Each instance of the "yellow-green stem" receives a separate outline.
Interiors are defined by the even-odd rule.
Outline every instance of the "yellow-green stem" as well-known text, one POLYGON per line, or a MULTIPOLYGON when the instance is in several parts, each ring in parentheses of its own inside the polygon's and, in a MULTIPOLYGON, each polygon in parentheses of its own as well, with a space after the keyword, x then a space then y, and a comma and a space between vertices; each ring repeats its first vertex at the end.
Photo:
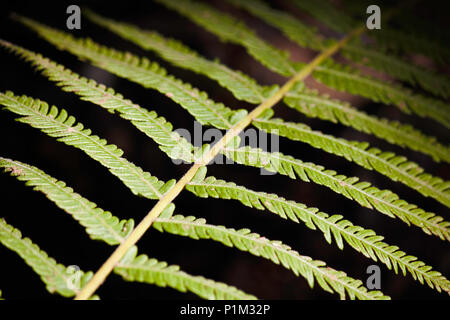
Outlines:
POLYGON ((257 117, 280 101, 296 82, 301 81, 311 74, 315 67, 334 54, 351 39, 359 35, 365 31, 365 26, 361 26, 339 41, 330 46, 317 56, 301 70, 286 82, 276 93, 250 112, 248 115, 228 130, 224 137, 218 142, 205 154, 201 160, 193 165, 186 173, 167 193, 162 196, 158 202, 127 238, 124 242, 121 243, 81 291, 77 295, 74 299, 79 300, 88 299, 105 280, 112 270, 125 254, 144 234, 155 220, 161 213, 177 196, 191 180, 194 176, 199 168, 209 163, 226 145, 252 122, 257 117))

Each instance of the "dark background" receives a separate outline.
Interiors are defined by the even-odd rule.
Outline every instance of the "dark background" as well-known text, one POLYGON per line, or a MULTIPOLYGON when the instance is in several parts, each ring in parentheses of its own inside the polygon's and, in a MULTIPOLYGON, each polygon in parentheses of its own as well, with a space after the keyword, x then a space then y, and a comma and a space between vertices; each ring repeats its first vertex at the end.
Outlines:
MULTIPOLYGON (((87 4, 96 12, 120 20, 127 21, 178 39, 210 59, 217 58, 232 68, 242 70, 263 84, 284 83, 286 79, 264 68, 239 46, 221 43, 216 37, 177 14, 149 1, 125 1, 121 4, 107 1, 65 2, 8 1, 1 4, 0 37, 46 56, 78 73, 111 87, 140 105, 153 110, 165 117, 177 128, 186 128, 193 132, 193 117, 166 97, 78 60, 69 53, 59 51, 26 28, 7 17, 13 11, 61 29, 66 29, 66 9, 69 4, 87 4)), ((368 265, 378 264, 382 271, 382 291, 395 299, 446 299, 447 295, 435 291, 413 280, 411 276, 396 275, 382 264, 370 260, 346 245, 343 251, 325 241, 322 234, 290 221, 283 221, 271 213, 248 208, 236 201, 198 198, 184 190, 175 200, 176 213, 206 218, 208 222, 238 229, 248 227, 270 239, 281 240, 302 254, 325 261, 329 266, 365 281, 368 265)), ((316 286, 311 290, 304 279, 269 261, 209 240, 194 240, 150 230, 139 242, 139 252, 172 264, 178 264, 185 271, 194 275, 200 275, 235 286, 262 299, 337 299, 316 286)), ((138 223, 156 202, 135 196, 102 166, 81 151, 65 145, 26 125, 15 122, 16 116, 6 111, 0 111, 0 154, 38 167, 54 177, 64 181, 77 192, 120 218, 133 218, 138 223)), ((386 237, 386 242, 398 246, 409 254, 416 256, 445 275, 450 277, 450 259, 448 244, 400 221, 363 207, 324 187, 279 175, 262 176, 259 169, 237 165, 210 165, 208 174, 261 191, 272 192, 331 214, 341 214, 355 224, 371 229, 386 237)), ((163 180, 180 177, 189 169, 189 165, 175 165, 154 143, 125 120, 60 89, 15 56, 0 49, 0 91, 9 90, 43 100, 66 110, 95 133, 124 150, 124 157, 163 180)), ((1 216, 29 237, 59 263, 80 266, 82 270, 96 271, 114 249, 101 242, 91 240, 75 221, 43 196, 7 174, 0 176, 1 216)), ((435 201, 381 175, 302 143, 280 138, 280 151, 306 161, 311 161, 344 174, 359 177, 382 189, 388 188, 409 202, 449 219, 449 210, 435 201)), ((192 72, 173 67, 152 53, 143 50, 82 18, 82 30, 69 31, 76 36, 88 36, 99 42, 121 50, 127 50, 158 62, 172 74, 209 93, 211 98, 233 108, 244 108, 251 110, 254 106, 237 100, 213 81, 192 72)), ((0 246, 0 289, 6 299, 60 299, 57 295, 49 294, 37 275, 14 253, 0 246)), ((317 130, 354 140, 365 140, 382 149, 400 153, 417 162, 430 173, 450 180, 449 165, 434 163, 430 157, 392 145, 344 126, 308 118, 280 103, 275 108, 276 115, 297 122, 304 122, 317 130)), ((126 282, 112 273, 97 292, 102 299, 198 299, 195 295, 144 284, 126 282)), ((367 112, 409 123, 429 134, 437 135, 444 144, 450 142, 447 130, 431 121, 400 113, 397 108, 372 103, 365 99, 334 91, 308 79, 308 84, 334 96, 349 101, 367 112)), ((317 53, 299 47, 261 21, 220 1, 213 1, 214 5, 243 19, 264 38, 278 47, 290 51, 295 60, 307 62, 317 53)), ((435 2, 422 2, 416 9, 421 22, 429 20, 445 37, 447 11, 435 2)), ((274 7, 286 10, 312 24, 316 24, 325 34, 336 35, 285 1, 274 1, 274 7)), ((417 56, 409 56, 443 73, 449 70, 417 56)), ((408 30, 415 28, 412 24, 403 26, 408 30)))

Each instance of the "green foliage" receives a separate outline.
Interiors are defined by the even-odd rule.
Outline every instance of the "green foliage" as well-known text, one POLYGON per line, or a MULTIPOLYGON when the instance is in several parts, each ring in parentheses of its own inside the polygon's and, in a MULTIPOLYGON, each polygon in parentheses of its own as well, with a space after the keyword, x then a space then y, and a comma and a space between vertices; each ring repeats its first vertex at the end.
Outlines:
POLYGON ((112 73, 138 83, 142 85, 146 88, 152 88, 162 93, 179 104, 198 119, 199 122, 204 125, 209 124, 222 129, 228 129, 246 115, 247 111, 243 109, 234 111, 226 107, 221 103, 217 103, 208 98, 208 94, 193 87, 190 84, 184 83, 179 79, 167 74, 166 70, 161 67, 155 62, 151 62, 146 58, 140 58, 128 52, 121 52, 98 44, 89 39, 75 39, 71 35, 61 32, 25 18, 20 18, 21 21, 32 28, 47 40, 55 45, 60 49, 67 50, 81 58, 90 60, 94 64, 112 73))
POLYGON ((0 242, 9 249, 15 252, 40 276, 41 280, 45 283, 47 290, 51 293, 55 292, 65 297, 72 297, 89 281, 93 274, 92 272, 84 272, 79 270, 75 270, 57 263, 54 259, 50 257, 28 238, 23 238, 21 232, 10 225, 6 223, 5 219, 0 219, 0 242), (79 283, 74 282, 74 275, 79 277, 79 283), (79 273, 76 275, 73 271, 79 273))
MULTIPOLYGON (((19 180, 24 181, 35 190, 43 193, 60 208, 67 212, 83 226, 92 239, 103 241, 110 245, 116 245, 123 241, 133 230, 134 223, 132 219, 122 220, 98 207, 93 203, 74 192, 72 188, 66 186, 64 182, 57 180, 35 167, 16 161, 0 157, 0 167, 4 168, 19 180)), ((249 299, 254 297, 232 287, 198 276, 192 276, 180 270, 178 266, 167 266, 167 262, 160 262, 153 258, 149 260, 146 256, 140 256, 136 258, 137 248, 133 247, 129 254, 122 261, 115 271, 125 279, 129 281, 144 281, 148 283, 155 283, 160 286, 167 286, 183 292, 190 291, 204 298, 215 299, 228 299, 232 298, 249 299)), ((44 280, 50 292, 56 291, 65 296, 73 296, 77 291, 70 286, 73 273, 60 265, 55 265, 52 259, 46 259, 46 254, 26 239, 12 243, 9 234, 2 239, 0 231, 0 242, 4 243, 7 247, 21 255, 27 262, 44 280), (27 252, 22 252, 25 247, 27 252), (55 276, 49 277, 49 273, 55 276)), ((92 272, 87 275, 79 274, 83 286, 91 278, 92 272)), ((8 230, 5 223, 5 230, 20 238, 18 231, 8 230)), ((172 204, 165 212, 172 212, 174 207, 172 204)))
MULTIPOLYGON (((441 46, 438 42, 429 40, 429 34, 425 37, 418 37, 414 34, 407 33, 388 28, 384 30, 379 35, 375 34, 375 38, 379 46, 386 51, 392 51, 398 54, 406 54, 411 52, 415 52, 423 54, 441 64, 448 64, 450 57, 450 51, 447 47, 441 46)), ((417 24, 417 21, 413 22, 417 24)))
MULTIPOLYGON (((435 137, 429 137, 408 125, 371 116, 352 108, 346 103, 320 96, 315 92, 302 85, 295 90, 287 94, 284 100, 286 104, 293 107, 309 116, 334 121, 339 121, 346 125, 367 133, 371 133, 390 142, 416 150, 430 155, 436 160, 450 161, 449 156, 449 147, 438 143, 435 137)), ((256 84, 254 80, 215 61, 211 61, 199 56, 196 52, 174 39, 167 39, 153 31, 144 31, 132 25, 122 23, 102 17, 88 10, 87 16, 93 21, 116 33, 122 37, 131 41, 145 49, 154 51, 166 60, 179 67, 195 71, 217 81, 224 87, 230 90, 236 98, 254 103, 262 102, 268 90, 276 87, 265 88, 256 84)), ((298 37, 306 37, 299 44, 312 42, 307 32, 297 32, 304 29, 302 22, 295 20, 292 16, 269 9, 260 2, 255 0, 245 2, 229 0, 234 4, 244 7, 252 12, 256 12, 268 21, 284 26, 288 29, 287 35, 292 35, 298 37)))
POLYGON ((179 41, 170 38, 166 38, 155 31, 144 31, 130 24, 123 23, 105 18, 88 10, 86 14, 92 21, 125 38, 145 49, 154 51, 164 59, 179 67, 191 70, 197 73, 205 75, 215 80, 222 86, 230 90, 237 99, 246 101, 252 103, 259 103, 273 94, 278 89, 278 85, 266 86, 261 86, 257 84, 255 80, 239 71, 235 71, 222 64, 217 61, 210 61, 202 57, 196 52, 179 41))
MULTIPOLYGON (((374 45, 369 47, 358 45, 354 47, 347 45, 344 51, 351 57, 352 51, 356 54, 363 51, 369 55, 361 62, 374 67, 378 66, 384 71, 389 73, 388 69, 395 73, 393 77, 401 75, 395 71, 395 63, 405 64, 396 55, 414 52, 423 54, 439 63, 446 63, 450 57, 450 50, 439 43, 434 37, 439 34, 437 28, 430 28, 430 24, 423 24, 418 17, 404 10, 401 15, 396 17, 396 21, 403 20, 403 24, 407 24, 409 28, 413 28, 415 32, 406 32, 402 30, 396 30, 388 26, 376 31, 368 34, 376 40, 376 50, 374 45), (379 64, 383 60, 389 63, 385 66, 379 64), (418 33, 422 33, 427 30, 426 35, 418 35, 418 33), (381 52, 387 52, 385 55, 381 52), (392 66, 389 62, 393 62, 392 66)), ((359 23, 347 13, 352 11, 359 14, 364 13, 367 6, 372 3, 362 1, 346 3, 344 4, 346 14, 342 14, 342 9, 337 8, 328 1, 309 1, 293 0, 294 4, 331 29, 337 32, 345 33, 359 23)), ((424 71, 411 65, 405 68, 412 74, 417 70, 419 71, 418 75, 424 71)), ((439 88, 444 83, 436 83, 435 94, 439 94, 439 88)), ((418 77, 413 80, 418 81, 420 85, 423 80, 418 77)), ((448 88, 448 80, 446 80, 444 85, 448 88)), ((428 81, 434 81, 426 78, 424 84, 428 81)), ((448 95, 449 91, 447 89, 444 96, 448 95)), ((428 89, 433 91, 433 87, 428 89)))
MULTIPOLYGON (((413 94, 409 89, 367 76, 362 75, 359 71, 347 65, 340 64, 330 59, 315 68, 313 75, 315 79, 335 89, 363 96, 376 102, 395 105, 402 111, 406 113, 414 113, 422 117, 429 117, 450 128, 450 106, 438 100, 417 94, 413 94)), ((188 0, 157 0, 170 8, 187 17, 207 30, 217 35, 220 39, 244 46, 252 56, 273 71, 285 76, 292 76, 302 65, 289 60, 289 55, 274 48, 257 36, 241 22, 224 13, 220 12, 205 4, 188 0), (210 24, 212 18, 216 23, 210 24)))
POLYGON ((106 140, 100 138, 92 133, 90 129, 85 129, 81 123, 75 124, 76 120, 63 109, 59 111, 55 106, 50 106, 46 103, 40 100, 31 98, 24 96, 16 96, 11 92, 0 93, 0 103, 7 110, 22 116, 18 121, 28 124, 55 138, 59 141, 82 150, 91 157, 96 160, 109 169, 112 174, 116 176, 137 195, 143 196, 152 199, 158 199, 166 190, 170 189, 175 182, 174 180, 164 183, 122 157, 123 151, 111 144, 107 144, 106 140))
POLYGON ((367 299, 385 299, 390 298, 377 291, 369 291, 363 286, 361 281, 349 277, 344 273, 325 266, 323 261, 314 260, 309 257, 300 255, 299 253, 279 241, 273 241, 252 232, 248 229, 243 229, 237 230, 220 226, 207 224, 204 219, 198 219, 192 216, 184 217, 180 215, 170 217, 159 217, 153 226, 158 230, 178 235, 187 236, 194 239, 210 239, 220 242, 229 247, 235 247, 242 251, 246 251, 254 255, 268 259, 289 269, 296 275, 300 275, 306 278, 312 289, 315 280, 325 290, 331 293, 335 292, 339 293, 341 299, 345 299, 347 293, 350 298, 367 299))
POLYGON ((310 27, 294 17, 282 11, 271 9, 270 6, 263 1, 259 0, 249 0, 245 1, 233 0, 226 0, 230 3, 249 12, 263 20, 269 24, 280 29, 293 41, 297 43, 301 46, 317 50, 323 50, 327 44, 324 38, 318 34, 315 27, 310 27))
MULTIPOLYGON (((435 160, 450 163, 449 146, 409 125, 359 111, 346 102, 332 99, 306 87, 305 83, 298 81, 292 90, 276 85, 260 85, 255 79, 216 60, 209 60, 179 41, 133 25, 112 20, 83 8, 89 19, 174 65, 208 77, 231 92, 236 99, 270 108, 256 119, 244 109, 232 109, 209 98, 207 93, 167 73, 165 69, 143 57, 98 44, 89 38, 81 39, 16 14, 13 18, 26 25, 56 47, 111 73, 161 93, 187 111, 201 124, 238 133, 251 123, 259 129, 310 145, 382 174, 450 208, 450 182, 425 172, 419 165, 389 151, 383 151, 363 141, 351 141, 314 130, 305 124, 273 118, 272 106, 279 100, 308 116, 341 124, 427 155, 435 160)), ((395 82, 382 81, 362 74, 357 68, 339 63, 329 57, 319 65, 293 62, 289 55, 261 38, 242 21, 203 2, 188 0, 155 0, 216 35, 223 41, 243 46, 251 56, 272 71, 286 77, 297 76, 299 71, 312 66, 312 77, 328 86, 386 104, 393 104, 404 112, 431 118, 450 129, 450 107, 447 102, 408 89, 395 82)), ((248 207, 267 211, 322 233, 329 244, 334 241, 341 250, 345 243, 368 258, 381 262, 396 273, 410 274, 416 280, 438 291, 450 292, 450 281, 418 258, 384 242, 384 237, 372 230, 355 225, 340 214, 330 215, 319 210, 274 194, 258 191, 213 177, 206 177, 207 168, 201 167, 184 188, 201 198, 233 199, 248 207)), ((438 55, 424 48, 428 42, 389 30, 376 37, 382 47, 377 49, 356 39, 345 44, 323 36, 317 30, 284 11, 275 9, 262 0, 241 1, 227 0, 231 4, 247 11, 274 27, 300 46, 326 53, 333 44, 348 59, 368 66, 443 98, 450 96, 450 81, 447 77, 418 67, 391 53, 417 51, 441 60, 449 53, 445 49, 438 55), (395 44, 385 43, 386 39, 396 39, 395 44)), ((324 186, 366 207, 420 228, 426 233, 450 242, 450 221, 407 202, 388 189, 381 189, 357 177, 349 177, 330 169, 283 154, 240 145, 240 139, 236 137, 218 151, 240 164, 261 168, 296 179, 324 186)), ((152 225, 156 230, 194 239, 209 239, 271 261, 305 278, 311 288, 317 283, 324 291, 338 294, 341 299, 390 299, 383 292, 366 290, 362 282, 328 266, 323 261, 304 256, 280 241, 270 240, 245 228, 240 230, 206 223, 206 219, 174 214, 175 205, 171 202, 152 225)), ((105 167, 136 195, 152 199, 163 199, 176 183, 174 179, 164 182, 124 158, 122 150, 93 134, 66 111, 36 99, 7 92, 0 93, 0 103, 6 111, 19 115, 18 121, 29 125, 65 144, 79 149, 105 167)), ((64 91, 71 93, 127 120, 156 143, 168 157, 194 163, 210 145, 197 148, 173 130, 172 124, 152 110, 139 106, 113 89, 77 74, 42 55, 0 39, 0 45, 28 62, 64 91)), ((122 244, 134 230, 134 219, 121 219, 80 195, 64 183, 33 166, 0 156, 0 167, 49 199, 79 222, 91 238, 113 246, 122 244)), ((139 253, 134 245, 115 267, 113 271, 128 281, 136 281, 193 293, 205 299, 257 299, 252 295, 223 283, 185 273, 177 267, 139 253)), ((76 271, 80 282, 73 286, 74 270, 59 264, 17 230, 0 218, 0 242, 16 253, 39 275, 49 291, 68 297, 76 296, 92 277, 92 272, 76 271)), ((318 20, 325 20, 328 27, 341 33, 350 33, 357 25, 353 19, 342 14, 326 1, 294 1, 297 5, 318 20)))
POLYGON ((313 17, 325 24, 331 29, 340 32, 346 33, 353 29, 356 24, 350 16, 341 13, 328 1, 309 1, 293 0, 293 3, 300 8, 308 13, 313 17))
POLYGON ((248 52, 252 56, 258 61, 271 70, 284 76, 293 76, 302 64, 292 62, 288 58, 288 52, 280 50, 269 44, 256 35, 255 33, 242 22, 228 15, 217 10, 203 2, 187 0, 155 0, 158 2, 176 11, 182 15, 187 17, 200 26, 216 35, 223 41, 242 45, 248 52))
POLYGON ((304 142, 333 154, 344 157, 348 160, 352 161, 365 168, 371 170, 373 169, 387 176, 394 181, 399 181, 423 194, 423 195, 432 197, 448 207, 450 207, 450 181, 445 181, 440 178, 427 173, 417 164, 408 160, 403 156, 399 156, 392 152, 381 151, 377 148, 370 147, 367 142, 351 141, 325 134, 321 132, 313 130, 308 126, 302 123, 285 122, 281 119, 265 119, 261 118, 252 122, 255 126, 268 132, 278 134, 287 138, 304 142))
MULTIPOLYGON (((92 203, 73 192, 71 188, 65 187, 65 184, 47 175, 38 169, 13 160, 0 158, 0 166, 6 167, 13 175, 17 175, 20 180, 25 180, 31 186, 37 186, 36 189, 43 192, 61 208, 68 212, 84 226, 92 238, 102 240, 110 244, 116 244, 120 242, 132 231, 133 221, 120 220, 107 212, 105 212, 92 203)), ((159 274, 163 274, 169 277, 158 285, 165 285, 172 275, 174 279, 182 279, 192 277, 184 274, 173 273, 161 272, 160 268, 150 269, 144 268, 146 272, 144 276, 133 268, 125 268, 128 272, 123 271, 123 269, 119 272, 124 278, 129 280, 146 278, 146 282, 153 283, 151 279, 159 274)), ((346 277, 351 283, 347 283, 343 288, 341 283, 334 283, 332 287, 343 296, 342 290, 346 288, 351 298, 359 297, 360 298, 378 297, 377 295, 371 296, 350 278, 346 277)), ((191 281, 183 280, 187 282, 186 286, 199 295, 211 297, 211 293, 206 293, 208 287, 201 287, 205 290, 194 290, 191 281)), ((170 286, 179 290, 185 291, 185 285, 179 285, 180 280, 174 281, 170 286)), ((124 170, 122 174, 129 175, 130 171, 124 170)), ((327 291, 331 290, 328 286, 322 285, 327 291)), ((198 193, 188 187, 187 190, 192 191, 198 195, 198 193)), ((321 277, 320 271, 315 277, 321 277)), ((146 261, 148 258, 138 258, 146 261)), ((321 284, 323 279, 318 279, 321 284)), ((335 275, 343 276, 341 273, 335 275)))
POLYGON ((222 283, 212 281, 200 276, 191 276, 180 270, 178 266, 172 265, 168 266, 166 262, 160 262, 154 259, 150 259, 145 255, 141 255, 137 256, 137 248, 133 246, 124 257, 115 269, 116 273, 122 276, 125 280, 142 282, 151 284, 155 284, 161 287, 169 286, 183 292, 190 291, 205 299, 234 300, 252 300, 256 297, 247 294, 233 287, 228 286, 222 283))
POLYGON ((450 128, 450 106, 442 101, 415 93, 410 90, 395 84, 388 81, 383 81, 367 76, 362 75, 360 71, 354 69, 348 66, 337 63, 330 59, 318 67, 314 72, 315 79, 326 85, 338 90, 360 95, 375 102, 380 102, 386 104, 392 104, 399 108, 402 112, 409 114, 413 113, 421 117, 427 117, 432 119, 449 128, 450 128))
POLYGON ((317 117, 321 119, 340 123, 366 133, 374 135, 391 143, 430 155, 436 161, 445 161, 449 163, 450 147, 441 143, 434 137, 425 135, 420 131, 414 128, 410 125, 391 120, 370 115, 351 106, 349 103, 335 99, 331 99, 326 95, 321 95, 315 90, 308 89, 303 85, 299 85, 297 89, 290 92, 285 97, 284 102, 289 106, 301 112, 310 117, 317 117))
POLYGON ((33 52, 7 42, 0 40, 0 44, 30 62, 47 77, 51 80, 56 82, 65 91, 72 92, 78 95, 84 100, 94 103, 102 107, 111 112, 115 112, 123 118, 131 121, 134 126, 151 138, 159 145, 160 149, 173 159, 181 159, 192 163, 194 147, 184 138, 172 130, 172 125, 164 118, 158 116, 156 112, 145 109, 125 98, 121 94, 114 92, 113 88, 107 88, 101 84, 97 84, 94 80, 84 78, 56 63, 33 52))
POLYGON ((109 212, 105 211, 98 207, 93 203, 74 192, 72 188, 66 186, 64 182, 58 180, 48 175, 38 168, 13 160, 0 157, 0 167, 4 168, 6 172, 10 172, 11 175, 16 176, 18 180, 25 181, 27 186, 33 187, 34 190, 44 193, 47 197, 61 208, 73 216, 86 230, 92 239, 104 241, 111 245, 115 245, 121 242, 127 237, 134 227, 134 223, 133 219, 120 221, 109 212))
POLYGON ((343 55, 347 58, 353 61, 358 62, 388 74, 395 78, 409 83, 413 85, 419 85, 424 89, 436 95, 446 98, 450 97, 450 81, 448 77, 444 76, 425 70, 405 61, 399 59, 374 48, 368 48, 359 44, 348 44, 343 51, 343 55))
POLYGON ((431 271, 431 267, 413 256, 407 255, 396 246, 381 242, 384 238, 378 235, 372 230, 353 225, 350 221, 344 220, 342 215, 337 214, 330 216, 316 208, 309 208, 303 204, 285 199, 275 194, 270 194, 263 192, 257 192, 238 185, 211 177, 206 177, 206 168, 202 167, 186 188, 201 197, 209 197, 238 200, 245 205, 260 210, 267 210, 281 217, 298 223, 302 221, 310 229, 322 231, 327 242, 331 244, 333 236, 338 247, 342 250, 344 239, 351 247, 376 261, 379 260, 397 273, 398 266, 405 275, 407 270, 413 277, 422 283, 425 281, 430 287, 450 292, 450 281, 437 271, 431 271))
MULTIPOLYGON (((342 50, 343 55, 349 59, 363 64, 386 73, 397 79, 408 82, 413 85, 419 85, 424 89, 434 94, 447 98, 450 94, 450 78, 440 75, 418 67, 394 55, 386 53, 385 51, 375 47, 370 47, 361 43, 359 40, 355 42, 345 45, 342 50)), ((437 55, 430 52, 444 53, 445 49, 439 48, 439 50, 431 43, 422 40, 415 35, 407 35, 389 28, 384 27, 378 32, 369 33, 384 47, 389 47, 392 49, 403 47, 405 52, 421 52, 431 56, 437 55)), ((359 23, 351 19, 348 14, 344 14, 339 10, 326 1, 314 2, 310 2, 295 0, 294 3, 333 30, 340 32, 346 32, 359 23)), ((283 24, 282 19, 273 22, 273 25, 283 24)), ((367 8, 362 6, 358 10, 367 8)), ((287 31, 283 31, 288 35, 287 31)))
POLYGON ((294 179, 298 177, 302 180, 308 182, 313 182, 325 186, 342 195, 357 202, 364 207, 373 208, 393 218, 397 217, 409 225, 412 224, 422 228, 425 233, 439 236, 441 239, 450 241, 450 222, 445 221, 442 217, 438 216, 433 213, 424 211, 424 210, 399 198, 396 194, 389 190, 381 190, 373 186, 368 181, 361 181, 356 177, 350 177, 340 174, 333 170, 326 169, 322 166, 307 162, 302 161, 281 153, 271 153, 258 149, 247 147, 242 147, 228 146, 223 150, 225 154, 234 161, 241 164, 263 168, 271 172, 276 172, 294 179))

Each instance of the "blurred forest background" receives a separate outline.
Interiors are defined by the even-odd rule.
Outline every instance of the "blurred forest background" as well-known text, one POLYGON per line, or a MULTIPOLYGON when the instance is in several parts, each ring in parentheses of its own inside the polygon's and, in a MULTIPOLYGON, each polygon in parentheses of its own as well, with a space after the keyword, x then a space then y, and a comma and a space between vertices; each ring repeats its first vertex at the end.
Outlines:
MULTIPOLYGON (((111 87, 136 103, 153 110, 170 121, 177 128, 185 128, 193 133, 194 119, 186 111, 163 95, 108 73, 55 48, 26 28, 10 19, 8 14, 15 12, 66 31, 66 7, 71 4, 85 5, 102 15, 128 22, 178 39, 210 59, 218 58, 223 63, 250 75, 262 84, 284 83, 286 79, 269 71, 246 53, 242 47, 223 43, 216 37, 176 13, 150 1, 52 1, 2 1, 0 37, 50 58, 78 73, 111 87)), ((185 190, 176 199, 176 213, 206 218, 208 222, 238 229, 246 227, 271 239, 281 240, 302 254, 325 261, 329 265, 365 282, 368 265, 378 264, 382 271, 381 290, 395 299, 448 299, 447 295, 438 293, 413 280, 411 276, 396 275, 382 264, 366 258, 346 245, 343 251, 326 243, 321 233, 308 229, 304 225, 282 220, 270 213, 248 208, 235 201, 198 198, 185 190)), ((139 251, 157 259, 180 265, 184 271, 227 283, 263 299, 337 299, 316 286, 310 290, 306 281, 272 262, 208 240, 194 240, 166 234, 151 228, 139 243, 139 251)), ((117 179, 104 168, 81 151, 65 145, 28 126, 14 121, 15 116, 8 112, 0 111, 0 155, 34 165, 71 186, 74 190, 120 218, 134 218, 138 223, 156 202, 135 196, 117 179)), ((363 207, 324 187, 279 175, 262 176, 259 169, 235 165, 210 165, 208 174, 261 191, 272 192, 331 214, 341 214, 355 224, 372 229, 385 236, 387 243, 396 245, 450 277, 450 256, 448 244, 400 221, 363 207)), ((126 121, 70 93, 66 93, 15 56, 0 49, 0 91, 9 90, 43 100, 67 111, 95 133, 124 150, 124 157, 163 180, 178 179, 188 170, 189 165, 175 165, 152 141, 126 121)), ((7 174, 0 176, 1 215, 10 224, 18 228, 57 261, 66 265, 78 265, 82 269, 96 271, 114 249, 101 242, 92 241, 75 221, 43 196, 7 174)), ((435 201, 424 197, 412 190, 381 175, 302 143, 280 138, 280 151, 305 161, 311 161, 349 176, 357 176, 382 189, 388 188, 407 201, 449 219, 449 210, 435 201)), ((76 37, 91 37, 98 42, 120 50, 127 50, 157 62, 177 77, 208 93, 213 100, 223 102, 226 106, 251 110, 254 106, 237 100, 227 91, 205 77, 170 65, 151 52, 145 51, 82 18, 82 29, 70 31, 76 37)), ((308 118, 280 103, 274 109, 276 115, 294 122, 303 122, 318 130, 348 139, 368 141, 374 146, 401 154, 418 163, 429 172, 450 180, 449 165, 435 163, 427 156, 389 144, 379 139, 340 125, 308 118)), ((17 255, 0 246, 0 286, 6 299, 60 299, 58 295, 50 295, 41 281, 17 255)), ((310 79, 306 81, 308 85, 334 97, 348 101, 369 113, 409 123, 427 133, 435 135, 444 143, 449 143, 448 131, 433 122, 399 112, 397 108, 373 103, 362 98, 334 91, 310 79)), ((126 282, 113 273, 97 292, 102 299, 198 299, 195 295, 149 285, 126 282)), ((217 0, 211 4, 242 19, 262 37, 277 47, 289 51, 294 60, 308 62, 318 53, 297 46, 272 27, 223 1, 217 0)), ((441 37, 447 37, 449 28, 448 11, 444 2, 422 1, 416 5, 415 13, 421 22, 428 21, 433 32, 441 32, 441 37)), ((324 35, 340 37, 284 0, 272 1, 273 7, 287 11, 319 29, 324 35)), ((450 70, 434 65, 422 56, 407 56, 421 64, 447 74, 450 70)), ((334 1, 343 12, 351 2, 347 1, 334 1)), ((402 25, 410 32, 418 32, 412 23, 402 25)), ((384 76, 365 68, 371 75, 388 79, 384 76)))

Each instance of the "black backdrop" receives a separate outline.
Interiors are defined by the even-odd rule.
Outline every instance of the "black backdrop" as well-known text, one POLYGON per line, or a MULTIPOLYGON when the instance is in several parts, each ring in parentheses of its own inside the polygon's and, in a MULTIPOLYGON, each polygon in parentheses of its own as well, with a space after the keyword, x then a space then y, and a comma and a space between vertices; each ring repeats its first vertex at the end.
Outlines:
MULTIPOLYGON (((311 291, 304 279, 295 277, 291 272, 264 259, 206 240, 199 241, 161 233, 151 228, 139 243, 140 252, 181 267, 188 272, 228 283, 264 299, 332 299, 337 298, 316 287, 311 291)), ((121 218, 134 218, 138 223, 156 202, 136 197, 104 168, 80 151, 65 145, 26 125, 14 121, 15 116, 8 112, 0 111, 0 154, 38 167, 72 187, 80 194, 121 218)), ((208 174, 258 190, 272 192, 330 213, 340 213, 354 223, 386 236, 386 243, 397 245, 411 255, 416 255, 446 275, 450 275, 450 257, 447 244, 399 221, 365 208, 323 187, 282 176, 261 176, 259 169, 234 165, 210 165, 208 174)), ((94 132, 125 151, 125 157, 161 179, 180 178, 190 166, 173 164, 153 142, 126 121, 90 103, 81 101, 73 94, 65 93, 22 61, 0 49, 0 89, 39 98, 66 110, 94 132)), ((60 263, 79 266, 84 270, 96 270, 114 249, 90 239, 75 221, 43 196, 5 173, 0 177, 1 217, 20 230, 60 263)), ((346 246, 342 253, 334 244, 327 244, 321 233, 308 229, 304 225, 282 220, 272 214, 245 207, 236 201, 198 198, 188 192, 182 192, 175 201, 177 213, 206 218, 208 222, 238 229, 248 227, 270 239, 281 240, 303 254, 326 261, 329 266, 345 271, 354 278, 367 279, 366 268, 375 263, 346 246)), ((75 71, 113 88, 140 105, 154 110, 172 122, 175 128, 186 128, 193 132, 193 117, 163 95, 112 75, 77 59, 69 53, 59 51, 32 32, 9 18, 8 14, 13 11, 65 30, 67 5, 77 2, 10 1, 1 4, 0 38, 4 39, 41 53, 75 71)), ((247 55, 241 47, 221 43, 217 38, 177 14, 149 1, 126 1, 121 4, 107 1, 85 1, 88 6, 103 15, 130 22, 181 40, 210 59, 217 57, 224 63, 251 75, 263 84, 282 83, 286 80, 269 71, 247 55)), ((406 200, 448 218, 450 212, 438 203, 382 176, 319 150, 280 138, 280 151, 371 182, 381 188, 389 188, 406 200)), ((157 57, 83 19, 81 30, 70 31, 76 36, 89 36, 100 43, 148 57, 164 66, 172 74, 209 93, 213 99, 233 108, 245 108, 251 111, 252 105, 235 100, 232 95, 207 78, 172 66, 157 57)), ((56 295, 49 295, 40 280, 17 255, 0 246, 0 288, 7 299, 37 298, 42 299, 58 299, 56 295)), ((375 138, 338 125, 305 117, 280 104, 275 107, 276 115, 292 121, 304 122, 318 130, 351 139, 364 139, 381 148, 404 154, 431 173, 450 179, 449 167, 444 164, 436 164, 427 156, 391 145, 375 138)), ((196 299, 195 295, 143 284, 128 283, 115 275, 111 275, 97 293, 104 299, 196 299)), ((448 143, 446 131, 431 121, 403 114, 393 107, 370 103, 366 100, 329 90, 309 79, 307 83, 340 98, 347 99, 368 112, 410 123, 448 143)), ((382 272, 382 291, 394 298, 419 298, 442 299, 446 297, 412 280, 411 276, 396 275, 379 262, 382 272)), ((315 52, 299 48, 266 24, 220 1, 214 1, 215 5, 242 18, 263 37, 277 46, 290 51, 294 58, 300 61, 311 60, 315 52)), ((446 11, 427 2, 420 7, 420 14, 433 21, 445 20, 446 11)), ((274 6, 288 10, 293 8, 275 0, 274 6)), ((307 18, 298 11, 291 11, 297 16, 307 18)))

